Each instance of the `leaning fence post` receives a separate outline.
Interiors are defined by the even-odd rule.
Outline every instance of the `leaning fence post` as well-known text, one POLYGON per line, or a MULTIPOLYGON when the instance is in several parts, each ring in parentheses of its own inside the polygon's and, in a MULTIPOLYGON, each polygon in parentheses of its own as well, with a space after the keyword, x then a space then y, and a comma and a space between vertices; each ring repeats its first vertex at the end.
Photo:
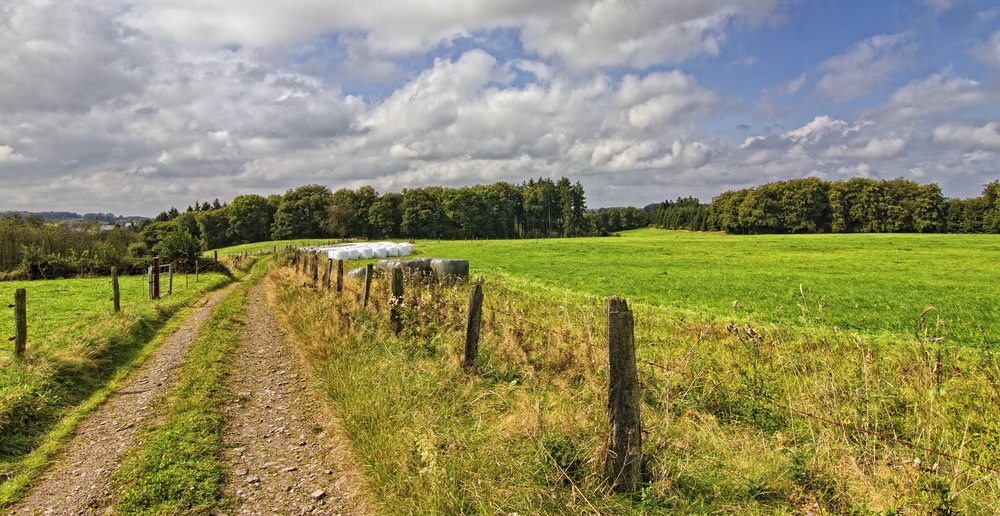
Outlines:
POLYGON ((337 275, 336 290, 338 293, 343 291, 344 263, 342 259, 341 259, 337 261, 337 275))
POLYGON ((116 313, 120 312, 120 297, 119 280, 117 271, 117 267, 112 266, 111 269, 111 281, 113 293, 113 302, 114 312, 116 313))
POLYGON ((19 358, 23 358, 26 346, 27 321, 26 312, 26 291, 23 287, 15 290, 15 300, 14 304, 15 316, 15 356, 19 358))
POLYGON ((366 308, 369 300, 371 284, 374 273, 374 268, 373 264, 367 264, 366 269, 365 284, 363 294, 363 308, 366 308))
POLYGON ((403 303, 403 298, 404 294, 403 287, 403 272, 401 267, 393 267, 392 272, 391 291, 392 291, 390 315, 390 325, 395 334, 399 334, 402 329, 402 323, 400 309, 403 303))
POLYGON ((482 289, 480 284, 474 284, 471 289, 467 317, 467 327, 465 343, 465 352, 463 366, 467 367, 471 367, 475 366, 478 355, 478 348, 480 332, 483 296, 482 289))
POLYGON ((614 490, 620 492, 635 492, 641 483, 642 461, 640 413, 640 395, 637 374, 633 328, 633 317, 625 300, 613 295, 606 300, 605 310, 607 328, 609 395, 608 399, 609 419, 611 430, 607 462, 608 480, 614 490))

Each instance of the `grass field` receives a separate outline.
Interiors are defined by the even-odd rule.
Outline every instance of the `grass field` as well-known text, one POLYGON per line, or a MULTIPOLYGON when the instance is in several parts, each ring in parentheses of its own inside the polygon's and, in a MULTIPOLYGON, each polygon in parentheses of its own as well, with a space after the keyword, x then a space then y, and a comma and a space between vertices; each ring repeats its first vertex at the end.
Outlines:
POLYGON ((327 390, 378 500, 393 514, 848 514, 869 515, 1000 514, 1000 413, 1000 355, 993 345, 998 336, 995 296, 997 244, 992 236, 934 235, 829 235, 748 237, 642 230, 614 238, 483 242, 416 242, 419 255, 469 259, 486 292, 479 366, 470 371, 459 366, 467 287, 409 286, 403 312, 405 330, 398 336, 389 330, 386 284, 378 280, 372 305, 362 309, 352 295, 329 295, 289 269, 269 279, 278 307, 309 355, 320 384, 327 390), (607 439, 607 358, 604 340, 603 299, 611 293, 630 298, 635 315, 645 464, 642 490, 630 495, 610 493, 603 471, 607 439))
POLYGON ((1000 238, 994 235, 861 234, 735 236, 647 229, 624 232, 621 237, 506 241, 419 241, 416 249, 423 255, 469 259, 473 274, 500 275, 512 280, 587 297, 616 295, 658 307, 688 319, 776 324, 784 327, 823 326, 899 338, 917 333, 921 313, 930 306, 924 327, 936 328, 939 315, 946 326, 941 328, 950 342, 967 346, 1000 343, 1000 297, 1000 238))

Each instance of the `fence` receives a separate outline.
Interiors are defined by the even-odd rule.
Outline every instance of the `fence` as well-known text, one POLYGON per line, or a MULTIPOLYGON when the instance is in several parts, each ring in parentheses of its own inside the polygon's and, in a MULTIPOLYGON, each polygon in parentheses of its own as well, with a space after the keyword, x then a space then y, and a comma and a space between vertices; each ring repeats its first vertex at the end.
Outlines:
MULTIPOLYGON (((721 381, 689 374, 680 367, 651 360, 637 361, 634 316, 626 301, 613 296, 605 300, 604 310, 605 342, 607 349, 607 432, 608 438, 605 475, 609 486, 616 491, 633 493, 643 487, 643 436, 646 431, 641 425, 640 410, 644 394, 649 395, 649 387, 675 375, 683 377, 689 388, 705 393, 722 392, 732 400, 750 400, 757 406, 767 406, 786 417, 810 422, 811 427, 841 430, 846 439, 861 434, 883 444, 875 446, 881 449, 889 445, 936 457, 938 461, 923 466, 924 470, 936 473, 946 460, 951 463, 956 480, 962 467, 963 474, 976 470, 984 478, 992 477, 1000 487, 1000 468, 992 464, 933 446, 930 442, 914 442, 890 431, 880 431, 856 422, 841 421, 834 417, 796 407, 793 403, 785 403, 749 389, 732 387, 721 381)), ((498 300, 491 300, 479 283, 470 286, 468 307, 462 314, 454 313, 454 317, 465 316, 465 330, 461 365, 474 374, 479 353, 481 326, 484 319, 501 315, 528 325, 541 334, 557 336, 564 341, 575 341, 584 348, 594 347, 593 339, 575 337, 549 325, 538 324, 513 311, 498 300)), ((701 453, 689 443, 666 440, 653 443, 654 448, 672 450, 688 461, 693 461, 745 484, 755 492, 764 493, 797 509, 804 508, 801 497, 780 487, 770 486, 730 465, 701 453)), ((403 298, 402 270, 396 268, 386 286, 389 296, 389 324, 393 332, 399 334, 405 321, 400 320, 397 308, 403 298)), ((299 252, 292 261, 297 272, 316 284, 315 261, 323 258, 299 252)), ((356 292, 338 282, 338 290, 354 293, 361 302, 362 309, 367 309, 374 270, 369 264, 366 269, 363 292, 356 292)), ((729 331, 741 339, 761 338, 752 328, 740 329, 730 325, 729 331)), ((333 290, 325 277, 321 287, 333 290)), ((332 261, 327 261, 327 271, 331 271, 332 261)), ((953 497, 963 492, 964 488, 954 492, 953 497)), ((888 451, 890 455, 898 457, 898 452, 888 451)), ((341 272, 344 265, 340 261, 338 268, 341 272)), ((918 458, 913 464, 921 466, 918 458)))

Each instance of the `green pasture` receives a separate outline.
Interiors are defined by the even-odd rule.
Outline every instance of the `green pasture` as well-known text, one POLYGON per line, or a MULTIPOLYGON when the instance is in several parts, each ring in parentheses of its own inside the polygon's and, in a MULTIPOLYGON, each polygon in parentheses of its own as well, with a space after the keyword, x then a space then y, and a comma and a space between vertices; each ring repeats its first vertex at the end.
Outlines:
POLYGON ((498 241, 417 241, 419 255, 469 259, 473 275, 499 275, 532 287, 557 290, 578 297, 619 295, 632 301, 660 307, 669 315, 697 321, 723 321, 862 332, 897 337, 908 335, 944 336, 949 341, 971 346, 1000 341, 1000 320, 997 316, 1000 240, 996 235, 914 234, 846 234, 741 236, 646 229, 623 232, 621 237, 498 241), (922 311, 934 306, 926 315, 922 331, 918 325, 922 311))

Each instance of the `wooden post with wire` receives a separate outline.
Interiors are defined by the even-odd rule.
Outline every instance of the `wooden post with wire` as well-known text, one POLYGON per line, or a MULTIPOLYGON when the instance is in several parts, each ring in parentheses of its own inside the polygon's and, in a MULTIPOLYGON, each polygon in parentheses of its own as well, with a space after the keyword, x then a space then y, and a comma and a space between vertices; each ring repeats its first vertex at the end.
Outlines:
POLYGON ((120 295, 119 280, 117 271, 117 267, 113 266, 111 269, 111 281, 113 293, 113 297, 112 297, 114 312, 117 313, 121 311, 120 304, 120 295))
POLYGON ((15 311, 15 335, 14 339, 15 345, 14 351, 17 358, 23 358, 26 346, 27 321, 26 312, 26 289, 19 288, 15 290, 15 297, 13 307, 15 311))
POLYGON ((636 492, 640 486, 642 478, 642 445, 640 415, 640 395, 635 354, 633 317, 626 300, 613 296, 606 299, 605 312, 607 322, 608 368, 608 409, 611 431, 606 465, 609 483, 616 492, 636 492))
POLYGON ((309 253, 311 256, 310 264, 311 262, 311 282, 316 283, 319 279, 318 267, 319 263, 319 256, 316 252, 309 253))
POLYGON ((329 290, 331 285, 331 278, 332 264, 333 260, 329 257, 325 266, 323 277, 323 287, 327 290, 329 290))
POLYGON ((374 273, 374 268, 373 264, 367 264, 366 267, 365 284, 363 294, 363 308, 367 307, 370 296, 370 292, 371 284, 374 273))
POLYGON ((390 311, 390 325, 394 333, 397 335, 402 331, 402 320, 400 311, 404 300, 403 277, 403 272, 401 267, 392 267, 390 311))
POLYGON ((160 298, 160 261, 159 257, 153 257, 152 274, 152 294, 151 299, 156 300, 160 298))
POLYGON ((478 352, 482 312, 483 292, 480 284, 475 284, 471 287, 467 318, 467 326, 465 344, 465 351, 463 363, 463 367, 474 367, 478 357, 478 352))
POLYGON ((343 288, 344 270, 344 263, 342 259, 337 261, 337 268, 336 289, 337 293, 342 292, 343 288))

